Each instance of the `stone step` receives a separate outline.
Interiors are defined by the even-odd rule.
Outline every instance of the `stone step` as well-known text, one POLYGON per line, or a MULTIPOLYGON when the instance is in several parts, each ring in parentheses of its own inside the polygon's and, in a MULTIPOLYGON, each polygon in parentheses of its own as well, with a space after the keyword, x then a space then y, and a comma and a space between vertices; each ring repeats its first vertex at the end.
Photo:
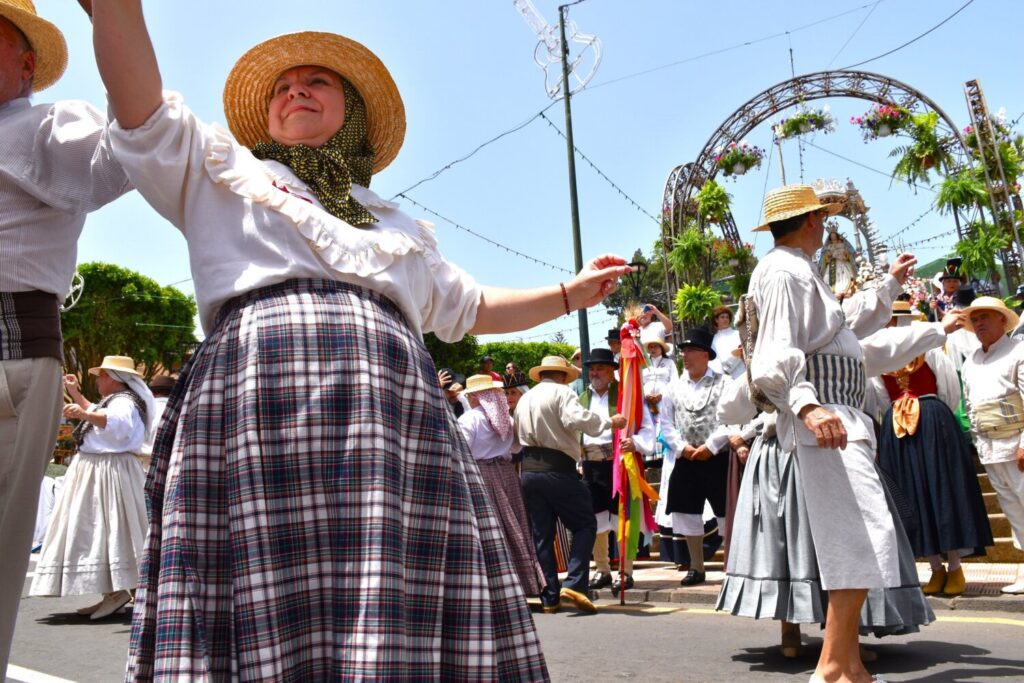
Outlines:
POLYGON ((994 492, 987 492, 982 494, 984 501, 987 513, 992 514, 1002 514, 1002 511, 998 503, 997 494, 994 492))
POLYGON ((989 522, 991 527, 992 533, 994 537, 1010 537, 1012 533, 1010 524, 1005 514, 999 513, 993 513, 988 515, 989 522))
POLYGON ((994 490, 991 484, 987 473, 982 472, 978 474, 978 478, 980 487, 983 493, 993 493, 994 490))
POLYGON ((964 562, 1005 563, 1024 563, 1024 551, 1019 550, 1014 547, 1012 537, 1006 536, 995 537, 995 545, 986 549, 986 555, 975 558, 965 558, 964 562))

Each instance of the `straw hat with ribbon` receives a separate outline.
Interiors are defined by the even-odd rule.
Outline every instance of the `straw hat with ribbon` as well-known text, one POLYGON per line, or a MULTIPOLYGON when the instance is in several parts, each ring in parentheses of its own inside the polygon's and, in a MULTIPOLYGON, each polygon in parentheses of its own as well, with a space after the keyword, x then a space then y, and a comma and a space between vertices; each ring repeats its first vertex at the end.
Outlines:
POLYGON ((462 393, 465 394, 470 394, 482 391, 497 389, 503 389, 505 385, 504 382, 495 381, 490 375, 477 374, 479 375, 473 375, 467 378, 465 388, 462 393))
POLYGON ((970 331, 974 331, 973 325, 971 324, 970 317, 974 312, 982 310, 989 310, 1003 315, 1006 320, 1004 327, 1004 332, 1009 332, 1016 328, 1020 321, 1019 315, 1011 309, 999 298, 990 296, 983 296, 975 299, 971 305, 963 310, 963 322, 964 328, 970 331))
POLYGON ((0 0, 0 15, 15 25, 26 37, 36 55, 36 64, 32 88, 34 92, 40 91, 56 82, 61 76, 66 68, 68 57, 66 42, 62 33, 55 25, 39 17, 31 0, 0 0))
POLYGON ((770 223, 783 220, 816 211, 825 211, 830 215, 836 215, 842 208, 841 203, 822 203, 810 185, 786 185, 769 191, 765 197, 763 205, 763 224, 753 229, 754 232, 770 230, 770 223))
POLYGON ((121 373, 141 377, 141 375, 136 369, 135 362, 131 357, 123 356, 105 356, 100 366, 91 368, 88 371, 90 375, 98 376, 100 370, 112 370, 121 373))
POLYGON ((580 371, 566 359, 560 356, 547 356, 542 359, 541 364, 529 370, 529 377, 535 382, 541 381, 540 376, 540 372, 551 371, 556 371, 564 374, 563 384, 573 381, 580 375, 580 371))
POLYGON ((309 65, 328 68, 345 78, 359 93, 364 100, 367 112, 367 137, 374 151, 374 173, 379 172, 393 161, 403 143, 406 125, 404 105, 391 74, 377 56, 360 43, 336 34, 321 32, 299 32, 276 37, 260 43, 241 56, 229 74, 223 91, 223 105, 229 128, 239 143, 250 148, 261 142, 269 142, 268 105, 274 83, 282 72, 295 67, 309 65))

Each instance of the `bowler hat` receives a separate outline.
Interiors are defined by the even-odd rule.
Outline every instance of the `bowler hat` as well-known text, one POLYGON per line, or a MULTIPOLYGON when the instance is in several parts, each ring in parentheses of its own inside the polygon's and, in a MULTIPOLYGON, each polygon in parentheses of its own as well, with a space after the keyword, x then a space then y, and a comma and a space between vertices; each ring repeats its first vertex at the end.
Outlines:
POLYGON ((706 328, 698 327, 686 331, 685 338, 677 345, 684 350, 688 347, 693 347, 701 349, 709 353, 709 360, 714 360, 717 354, 712 347, 713 336, 706 328))
POLYGON ((591 350, 588 360, 583 365, 590 366, 599 364, 608 365, 618 368, 619 364, 610 349, 602 348, 596 348, 591 350))
POLYGON ((606 341, 613 342, 617 342, 621 341, 620 333, 618 329, 612 329, 608 331, 606 341))

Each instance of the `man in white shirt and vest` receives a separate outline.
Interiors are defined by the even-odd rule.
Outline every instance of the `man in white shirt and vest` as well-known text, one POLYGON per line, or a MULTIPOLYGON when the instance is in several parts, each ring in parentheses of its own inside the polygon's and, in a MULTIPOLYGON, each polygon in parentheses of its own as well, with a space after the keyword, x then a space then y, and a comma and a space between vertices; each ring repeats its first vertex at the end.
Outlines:
MULTIPOLYGON (((614 430, 609 428, 596 435, 580 433, 583 478, 590 492, 597 530, 593 551, 595 570, 589 585, 593 591, 611 585, 616 596, 621 588, 618 577, 613 583, 610 563, 609 536, 612 529, 617 527, 618 500, 613 491, 614 430)), ((594 348, 586 363, 589 373, 590 385, 579 395, 582 407, 602 415, 613 415, 617 412, 619 384, 614 377, 619 365, 609 348, 594 348)), ((624 437, 620 445, 623 452, 638 452, 645 456, 654 450, 656 434, 653 421, 645 404, 641 427, 633 437, 624 437)), ((628 548, 626 557, 620 559, 627 589, 633 588, 632 567, 636 548, 628 548)))
POLYGON ((625 417, 585 409, 567 383, 576 378, 579 371, 561 356, 549 356, 529 371, 530 379, 539 383, 521 398, 516 408, 514 420, 517 439, 522 446, 522 489, 538 556, 547 584, 541 594, 542 608, 548 613, 557 611, 562 597, 569 599, 582 611, 597 611, 588 597, 589 561, 596 533, 596 524, 589 490, 577 473, 577 462, 580 456, 577 432, 598 435, 612 428, 620 429, 626 425, 625 417), (557 520, 561 520, 572 536, 565 586, 559 582, 553 544, 557 520))
POLYGON ((86 103, 69 101, 32 105, 28 96, 56 82, 66 66, 67 52, 62 34, 53 24, 38 17, 30 0, 0 0, 0 547, 5 551, 0 566, 0 674, 6 671, 9 650, 28 563, 35 512, 42 479, 56 436, 62 401, 62 343, 58 308, 69 292, 77 257, 76 244, 87 214, 127 192, 130 183, 109 150, 104 114, 86 103))
MULTIPOLYGON (((973 331, 981 346, 964 361, 962 375, 965 400, 980 461, 985 468, 1001 507, 1011 526, 1015 547, 1020 550, 1024 544, 1024 343, 1006 335, 1018 325, 1019 317, 998 298, 985 296, 977 299, 964 312, 965 328, 973 331)), ((1024 593, 1024 581, 1018 581, 1001 589, 1005 593, 1024 593)))

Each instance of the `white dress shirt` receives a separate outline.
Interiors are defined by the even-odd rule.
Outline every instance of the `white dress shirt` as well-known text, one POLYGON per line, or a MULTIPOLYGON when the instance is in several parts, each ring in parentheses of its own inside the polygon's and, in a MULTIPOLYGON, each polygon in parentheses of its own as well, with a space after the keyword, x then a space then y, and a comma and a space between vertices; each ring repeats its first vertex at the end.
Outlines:
POLYGON ((308 187, 282 163, 258 160, 223 128, 199 121, 175 93, 165 93, 165 101, 141 127, 125 131, 115 121, 110 128, 115 153, 147 202, 183 233, 188 245, 196 297, 203 329, 209 333, 224 302, 245 292, 295 278, 334 279, 375 290, 398 305, 416 333, 433 332, 446 342, 461 339, 474 323, 481 290, 472 277, 440 256, 432 225, 409 217, 368 189, 353 184, 350 194, 379 221, 363 230, 327 213, 308 187))
POLYGON ((478 406, 462 414, 458 419, 458 423, 475 460, 488 460, 496 458, 511 460, 511 452, 514 440, 514 432, 510 431, 509 437, 504 439, 492 428, 482 407, 478 406))
POLYGON ((77 243, 87 214, 114 200, 130 188, 127 177, 112 155, 106 131, 106 119, 100 111, 85 102, 67 101, 33 106, 27 98, 19 98, 0 105, 0 292, 42 291, 52 293, 62 302, 69 290, 77 259, 77 243))
MULTIPOLYGON (((656 438, 656 430, 653 420, 645 401, 642 407, 642 422, 637 431, 632 437, 636 451, 645 456, 650 455, 654 449, 656 438)), ((617 406, 609 406, 610 390, 606 390, 604 395, 600 395, 590 386, 591 395, 590 410, 603 415, 614 415, 617 411, 617 406)), ((591 446, 612 444, 614 439, 614 430, 610 427, 594 436, 583 432, 582 439, 583 446, 591 446)))
POLYGON ((642 370, 643 390, 645 396, 654 395, 664 395, 669 384, 679 376, 678 370, 673 360, 663 355, 657 358, 652 357, 650 363, 642 370))
MULTIPOLYGON (((106 416, 107 422, 105 427, 94 426, 86 435, 80 448, 79 452, 94 454, 121 453, 141 453, 145 439, 145 425, 134 403, 129 398, 117 397, 102 409, 106 416)), ((97 410, 98 404, 91 404, 88 411, 97 410)))
POLYGON ((735 356, 732 352, 741 345, 739 331, 731 327, 719 330, 713 336, 712 347, 716 354, 716 358, 709 362, 718 373, 727 375, 732 378, 736 378, 745 373, 745 365, 740 357, 735 356))
POLYGON ((674 418, 675 412, 683 410, 684 403, 691 401, 694 394, 710 385, 718 374, 709 366, 704 375, 695 382, 686 371, 670 386, 660 405, 659 418, 663 438, 673 454, 681 453, 686 445, 697 448, 704 444, 715 456, 728 444, 729 436, 736 430, 728 425, 721 423, 713 429, 703 444, 687 444, 678 430, 674 418))
POLYGON ((1020 435, 994 439, 983 436, 976 431, 973 407, 986 402, 996 400, 1015 393, 1024 393, 1024 373, 1021 366, 1024 362, 1024 342, 1008 337, 1002 337, 990 346, 987 352, 979 347, 964 363, 962 373, 965 400, 971 422, 980 461, 984 465, 1014 461, 1017 448, 1024 448, 1024 430, 1020 435))

